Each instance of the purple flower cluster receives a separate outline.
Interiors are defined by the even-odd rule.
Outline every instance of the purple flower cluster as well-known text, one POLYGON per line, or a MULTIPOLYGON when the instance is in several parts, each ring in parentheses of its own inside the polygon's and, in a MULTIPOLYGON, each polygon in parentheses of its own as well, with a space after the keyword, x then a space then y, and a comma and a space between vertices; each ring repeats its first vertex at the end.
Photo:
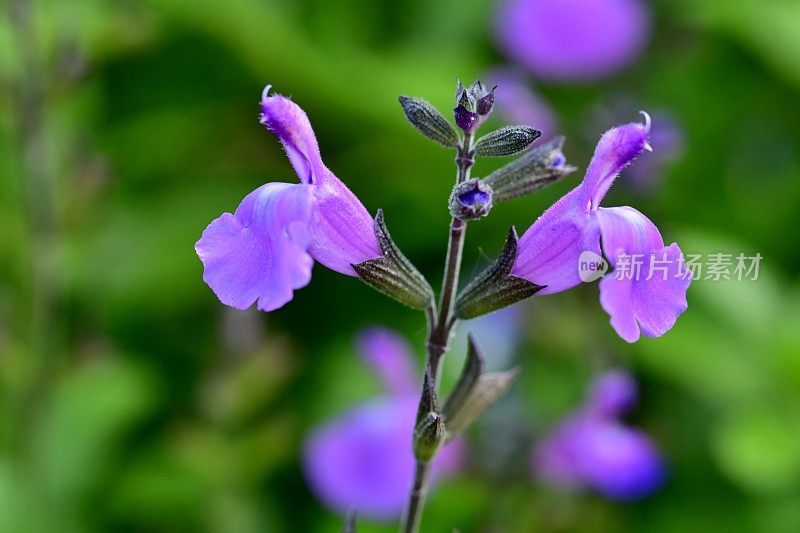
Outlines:
POLYGON ((636 342, 642 333, 653 338, 662 335, 673 326, 677 318, 687 308, 686 293, 692 276, 680 271, 681 250, 675 242, 666 247, 658 229, 647 217, 637 210, 629 206, 604 208, 600 204, 619 172, 648 148, 650 121, 646 114, 645 124, 631 123, 610 130, 601 137, 583 181, 549 208, 520 238, 518 255, 511 274, 545 287, 536 296, 558 293, 581 284, 579 262, 582 254, 589 252, 599 257, 602 252, 614 268, 621 257, 640 253, 645 259, 640 269, 647 273, 652 262, 658 260, 665 264, 663 275, 625 278, 606 276, 600 281, 600 303, 611 318, 611 324, 620 337, 629 342, 636 342))
MULTIPOLYGON (((360 334, 358 345, 362 357, 383 384, 385 395, 354 407, 338 417, 313 430, 306 440, 303 453, 303 466, 306 478, 314 494, 329 508, 338 512, 356 511, 359 515, 378 520, 391 520, 397 518, 403 510, 413 480, 414 460, 411 445, 420 389, 416 379, 412 353, 404 340, 391 332, 381 329, 373 329, 360 334)), ((465 455, 462 442, 456 439, 441 449, 432 463, 432 474, 434 481, 455 472, 461 464, 465 455)))
POLYGON ((194 248, 204 265, 204 280, 223 303, 238 309, 246 309, 256 302, 259 310, 270 311, 280 308, 293 298, 293 291, 310 283, 313 259, 344 275, 357 276, 351 265, 381 256, 372 218, 357 197, 323 164, 314 132, 304 111, 288 98, 280 95, 269 95, 270 85, 262 93, 261 108, 261 121, 281 142, 299 179, 299 184, 267 183, 245 197, 234 214, 226 213, 211 222, 194 248))
POLYGON ((509 57, 520 65, 528 69, 540 79, 565 82, 594 80, 620 70, 636 59, 647 41, 650 15, 646 5, 639 0, 507 0, 500 8, 497 16, 496 33, 500 45, 509 57))
POLYGON ((643 498, 661 487, 666 479, 666 466, 660 453, 648 437, 641 432, 623 425, 618 419, 635 404, 637 396, 636 384, 629 374, 619 370, 603 373, 595 379, 586 403, 554 429, 539 445, 534 454, 534 472, 536 476, 549 484, 562 489, 575 491, 590 488, 613 500, 628 501, 643 498))
MULTIPOLYGON (((225 213, 207 227, 195 248, 204 266, 204 279, 223 303, 242 310, 257 302, 258 309, 271 312, 292 299, 294 290, 309 284, 313 259, 342 274, 356 276, 352 265, 381 256, 372 218, 359 200, 322 162, 317 142, 306 114, 294 102, 280 95, 269 95, 269 86, 263 92, 261 122, 280 139, 301 183, 267 183, 246 196, 233 214, 225 213)), ((628 342, 635 342, 641 334, 658 337, 670 329, 687 306, 686 293, 692 276, 679 272, 681 251, 676 243, 666 246, 656 226, 643 214, 631 207, 604 208, 599 205, 620 171, 649 147, 650 118, 644 124, 632 123, 614 128, 602 135, 582 183, 549 208, 522 236, 512 274, 544 287, 537 295, 553 294, 579 285, 582 281, 578 268, 580 256, 586 251, 600 256, 602 250, 613 267, 620 256, 640 254, 647 258, 641 268, 646 271, 657 257, 670 265, 664 276, 628 279, 606 276, 600 283, 600 301, 617 333, 628 342)))

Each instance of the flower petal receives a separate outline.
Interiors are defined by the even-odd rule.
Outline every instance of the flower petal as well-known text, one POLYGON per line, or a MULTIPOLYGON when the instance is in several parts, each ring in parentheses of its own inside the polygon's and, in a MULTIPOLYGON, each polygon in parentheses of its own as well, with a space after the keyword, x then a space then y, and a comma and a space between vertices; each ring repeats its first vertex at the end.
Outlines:
POLYGON ((382 254, 375 232, 374 221, 358 198, 338 178, 325 168, 325 178, 314 190, 316 201, 311 227, 311 243, 308 251, 315 259, 330 269, 346 275, 357 276, 351 265, 382 256, 382 254))
POLYGON ((361 202, 322 162, 316 138, 308 118, 304 111, 288 98, 277 94, 269 95, 269 85, 262 95, 262 108, 261 121, 280 139, 295 170, 302 183, 313 184, 316 201, 310 226, 311 238, 309 253, 318 261, 330 269, 346 275, 357 276, 351 265, 381 256, 381 250, 375 234, 374 220, 361 202))
POLYGON ((557 293, 579 285, 582 281, 579 274, 579 258, 583 252, 590 251, 600 255, 599 228, 585 206, 580 205, 581 189, 579 185, 563 197, 546 211, 520 238, 518 249, 518 255, 511 274, 546 287, 535 294, 538 296, 557 293))
POLYGON ((293 298, 293 290, 307 285, 311 279, 312 259, 306 252, 309 240, 307 226, 311 217, 312 187, 305 185, 281 183, 269 183, 257 189, 244 198, 234 214, 225 213, 208 226, 194 247, 204 266, 204 280, 223 303, 238 309, 246 309, 257 301, 259 310, 271 311, 281 307, 293 298))
POLYGON ((620 171, 649 147, 648 142, 650 127, 649 115, 645 114, 645 124, 631 123, 614 128, 606 132, 599 141, 583 182, 581 186, 583 190, 582 203, 588 203, 591 209, 599 207, 600 203, 620 171))
POLYGON ((578 461, 582 472, 587 483, 610 499, 622 501, 636 500, 647 496, 662 486, 666 479, 666 466, 659 452, 651 441, 645 434, 624 426, 618 422, 599 419, 587 419, 579 448, 578 461))
POLYGON ((678 316, 687 309, 686 292, 691 282, 691 273, 681 271, 681 249, 674 243, 666 247, 656 226, 640 212, 630 207, 614 207, 597 209, 597 216, 601 229, 604 253, 616 270, 602 279, 600 285, 600 299, 602 307, 611 317, 611 324, 620 336, 628 342, 635 342, 639 337, 639 331, 650 337, 661 336, 673 326, 678 316))
POLYGON ((594 379, 589 392, 589 397, 584 410, 594 415, 604 417, 612 417, 621 416, 635 405, 637 400, 638 390, 636 382, 628 372, 621 370, 608 370, 599 375, 594 379))
MULTIPOLYGON (((349 411, 343 416, 315 429, 306 441, 303 452, 303 467, 306 478, 313 491, 324 504, 338 512, 356 511, 359 515, 378 520, 393 520, 401 514, 413 481, 414 458, 411 446, 411 439, 418 401, 417 395, 407 395, 400 397, 385 397, 359 406, 349 411)), ((456 469, 462 457, 461 443, 453 441, 440 451, 433 463, 432 476, 434 480, 456 469)))
POLYGON ((322 170, 323 166, 316 138, 307 115, 300 107, 288 98, 278 94, 269 95, 269 84, 262 93, 260 122, 279 138, 301 182, 308 184, 317 183, 319 179, 324 179, 322 170))
POLYGON ((626 427, 612 418, 599 417, 580 411, 570 416, 550 433, 537 448, 534 457, 534 473, 545 482, 562 490, 575 491, 590 487, 615 500, 632 500, 644 497, 661 487, 666 478, 666 467, 660 454, 648 437, 639 431, 626 427))
POLYGON ((496 38, 504 52, 515 62, 529 69, 537 78, 563 82, 586 81, 602 78, 625 67, 638 57, 646 42, 649 31, 649 12, 646 3, 636 0, 507 0, 500 3, 496 24, 496 38))
POLYGON ((358 336, 357 345, 362 358, 371 366, 373 370, 382 381, 388 392, 394 395, 412 394, 419 389, 414 368, 414 355, 405 339, 391 331, 381 328, 373 328, 364 331, 358 336))
POLYGON ((586 481, 580 467, 577 457, 581 443, 581 438, 583 426, 580 418, 573 415, 551 431, 538 445, 534 451, 533 460, 534 475, 547 483, 563 490, 574 491, 584 488, 586 481))
POLYGON ((595 212, 601 229, 603 251, 612 266, 617 267, 620 260, 626 260, 631 254, 648 254, 664 247, 663 239, 657 227, 643 214, 634 208, 627 206, 608 208, 600 208, 595 212))
POLYGON ((639 340, 640 332, 636 317, 633 298, 633 283, 628 280, 617 280, 613 273, 604 277, 600 282, 600 302, 602 307, 610 316, 610 323, 618 335, 627 342, 632 343, 639 340))

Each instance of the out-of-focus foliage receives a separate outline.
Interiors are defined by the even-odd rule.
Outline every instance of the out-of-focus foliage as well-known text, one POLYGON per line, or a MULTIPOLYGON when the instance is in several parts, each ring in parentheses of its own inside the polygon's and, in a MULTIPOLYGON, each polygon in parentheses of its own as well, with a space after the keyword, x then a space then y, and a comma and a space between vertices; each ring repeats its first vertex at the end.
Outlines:
MULTIPOLYGON (((446 244, 447 200, 453 177, 452 156, 408 128, 396 99, 399 94, 421 96, 443 110, 451 109, 456 77, 469 81, 504 61, 492 42, 491 1, 170 0, 8 0, 0 4, 0 530, 328 531, 343 523, 312 498, 298 466, 300 441, 311 426, 378 392, 352 351, 352 334, 367 324, 393 325, 422 347, 424 320, 353 280, 316 267, 313 282, 289 306, 271 315, 226 310, 203 283, 193 245, 207 223, 266 180, 293 181, 295 177, 276 140, 257 123, 258 97, 267 82, 303 105, 314 125, 326 163, 372 210, 383 207, 396 242, 430 279, 437 283, 446 244)), ((662 185, 646 198, 618 185, 613 205, 636 204, 688 253, 763 254, 758 281, 697 281, 689 291, 689 309, 665 337, 627 346, 614 335, 590 285, 527 305, 518 360, 523 373, 510 399, 490 412, 472 434, 470 469, 438 487, 424 515, 427 530, 568 531, 800 531, 800 164, 800 6, 791 0, 654 2, 654 32, 644 56, 623 74, 590 86, 536 86, 558 114, 570 162, 584 168, 605 125, 590 121, 598 109, 622 98, 633 103, 627 121, 640 109, 667 109, 685 131, 684 157, 666 167, 662 185), (639 504, 617 505, 587 494, 566 497, 537 486, 528 475, 530 443, 578 403, 593 372, 609 363, 629 365, 640 380, 643 399, 633 418, 660 444, 671 465, 670 481, 663 491, 639 504)), ((464 276, 479 271, 500 248, 509 224, 523 229, 576 180, 569 179, 530 198, 508 202, 469 228, 464 276)), ((453 381, 464 353, 455 353, 446 361, 445 386, 453 381)), ((484 176, 503 162, 483 160, 475 173, 484 176)), ((396 526, 362 523, 362 531, 392 531, 396 526)))

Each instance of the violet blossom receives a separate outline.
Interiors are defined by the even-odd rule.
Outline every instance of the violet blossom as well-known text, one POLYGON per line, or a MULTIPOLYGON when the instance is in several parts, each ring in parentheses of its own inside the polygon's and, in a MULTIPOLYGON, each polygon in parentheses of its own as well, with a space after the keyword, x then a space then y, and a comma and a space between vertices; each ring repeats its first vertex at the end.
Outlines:
POLYGON ((498 42, 507 55, 520 65, 528 69, 540 79, 569 82, 595 80, 620 70, 637 58, 647 41, 650 15, 646 5, 641 0, 508 0, 501 5, 497 15, 496 32, 498 42))
POLYGON ((626 171, 627 182, 640 193, 652 193, 657 190, 664 173, 664 167, 678 160, 683 156, 685 140, 683 130, 677 120, 671 115, 665 112, 660 112, 653 115, 653 124, 650 142, 653 148, 653 153, 647 154, 637 164, 626 171))
MULTIPOLYGON (((653 149, 650 153, 642 154, 635 165, 625 169, 623 176, 625 186, 632 192, 642 195, 649 195, 658 191, 665 174, 665 168, 681 159, 685 150, 685 133, 678 118, 672 110, 660 108, 650 113, 652 120, 649 142, 653 149)), ((608 123, 617 123, 629 113, 635 99, 629 96, 618 96, 599 104, 589 113, 585 130, 581 136, 588 143, 598 131, 603 131, 608 123)))
POLYGON ((577 286, 583 281, 579 267, 582 255, 586 253, 599 259, 602 251, 616 272, 604 276, 600 283, 600 303, 611 318, 611 325, 622 338, 629 342, 637 341, 641 333, 650 337, 661 336, 673 326, 678 316, 687 309, 686 292, 692 278, 691 273, 682 268, 682 252, 675 242, 666 247, 658 229, 647 217, 632 207, 600 208, 600 203, 621 170, 649 147, 648 138, 650 127, 649 117, 645 114, 646 124, 632 123, 611 129, 601 137, 583 182, 551 206, 520 238, 517 258, 511 273, 543 287, 535 296, 553 294, 577 286))
POLYGON ((637 394, 635 381, 628 373, 617 370, 603 373, 595 379, 585 404, 550 432, 536 449, 533 457, 535 477, 563 490, 575 491, 590 488, 613 500, 628 501, 645 497, 661 487, 666 479, 666 465, 659 451, 645 434, 624 425, 619 418, 635 404, 637 394))
MULTIPOLYGON (((329 508, 340 513, 355 511, 358 515, 377 520, 391 520, 397 518, 403 510, 412 482, 415 461, 411 446, 420 389, 414 370, 413 356, 406 342, 394 333, 381 329, 373 329, 360 334, 358 341, 359 353, 382 383, 385 393, 381 396, 352 408, 340 416, 314 429, 306 439, 303 450, 303 470, 310 487, 316 496, 329 508)), ((463 461, 464 451, 462 442, 456 439, 440 450, 432 464, 432 476, 435 481, 455 472, 463 461)))
POLYGON ((224 213, 207 227, 194 247, 204 266, 204 280, 223 303, 238 309, 246 309, 256 302, 259 310, 271 311, 281 307, 292 299, 294 291, 310 283, 313 259, 344 275, 357 276, 351 265, 382 256, 374 228, 374 220, 356 196, 323 164, 315 135, 305 112, 288 98, 277 94, 270 95, 268 85, 262 93, 260 121, 280 140, 299 179, 299 184, 269 183, 260 187, 245 197, 234 213, 224 213))

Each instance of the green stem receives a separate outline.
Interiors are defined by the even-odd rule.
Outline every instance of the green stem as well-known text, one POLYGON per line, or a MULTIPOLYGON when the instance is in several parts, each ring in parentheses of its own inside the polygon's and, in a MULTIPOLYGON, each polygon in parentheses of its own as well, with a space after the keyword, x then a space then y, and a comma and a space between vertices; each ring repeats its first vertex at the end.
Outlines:
MULTIPOLYGON (((467 222, 454 217, 451 221, 449 238, 438 315, 432 302, 426 311, 428 318, 428 329, 426 371, 430 371, 436 392, 439 388, 441 363, 447 351, 452 330, 456 322, 453 310, 458 284, 467 222)), ((428 489, 428 483, 430 472, 430 461, 418 460, 416 464, 414 482, 409 498, 409 502, 401 529, 404 533, 416 533, 419 529, 422 514, 428 489)), ((473 134, 466 134, 462 143, 459 147, 456 159, 457 171, 457 184, 469 180, 471 167, 474 163, 473 155, 473 134)))

